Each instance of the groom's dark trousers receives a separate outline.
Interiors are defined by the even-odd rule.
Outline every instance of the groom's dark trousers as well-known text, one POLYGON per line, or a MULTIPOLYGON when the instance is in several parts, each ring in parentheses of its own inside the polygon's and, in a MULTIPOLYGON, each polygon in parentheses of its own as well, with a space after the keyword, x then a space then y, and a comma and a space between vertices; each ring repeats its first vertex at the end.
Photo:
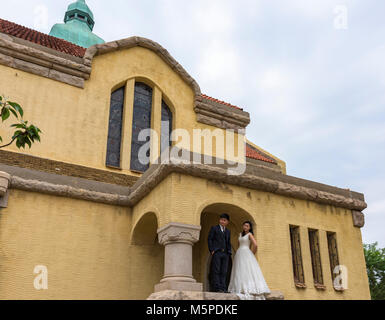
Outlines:
POLYGON ((212 257, 211 265, 212 281, 213 289, 215 292, 222 291, 227 291, 226 280, 227 272, 228 270, 229 260, 231 256, 230 232, 226 227, 224 232, 222 232, 220 225, 212 227, 209 233, 208 239, 208 243, 209 251, 214 253, 212 257))

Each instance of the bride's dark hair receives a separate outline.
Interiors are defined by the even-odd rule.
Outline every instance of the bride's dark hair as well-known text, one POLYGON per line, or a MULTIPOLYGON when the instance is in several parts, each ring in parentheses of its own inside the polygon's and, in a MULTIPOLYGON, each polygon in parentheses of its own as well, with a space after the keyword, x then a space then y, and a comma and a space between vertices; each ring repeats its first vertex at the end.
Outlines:
MULTIPOLYGON (((245 224, 249 224, 250 228, 249 232, 254 235, 253 229, 253 225, 251 221, 246 221, 241 225, 243 226, 245 224)), ((245 236, 245 232, 243 229, 242 234, 242 236, 245 236)))

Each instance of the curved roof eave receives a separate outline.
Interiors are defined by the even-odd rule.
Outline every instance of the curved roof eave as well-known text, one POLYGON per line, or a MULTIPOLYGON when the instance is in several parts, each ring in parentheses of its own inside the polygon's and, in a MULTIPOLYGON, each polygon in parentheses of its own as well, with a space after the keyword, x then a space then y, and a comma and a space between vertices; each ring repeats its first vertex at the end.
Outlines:
POLYGON ((159 56, 187 83, 193 90, 196 96, 200 96, 201 92, 200 88, 198 84, 177 61, 172 57, 168 51, 159 44, 149 39, 141 37, 134 36, 127 38, 102 44, 93 45, 87 49, 84 58, 84 63, 91 67, 92 61, 94 57, 100 55, 124 49, 132 48, 137 46, 149 49, 156 53, 159 56))

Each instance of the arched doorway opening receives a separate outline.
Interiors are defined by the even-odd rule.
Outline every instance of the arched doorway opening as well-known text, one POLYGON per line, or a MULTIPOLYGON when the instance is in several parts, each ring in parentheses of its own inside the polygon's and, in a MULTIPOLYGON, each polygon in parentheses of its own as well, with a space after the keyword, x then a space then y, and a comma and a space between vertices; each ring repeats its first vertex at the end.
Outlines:
POLYGON ((133 297, 129 299, 147 299, 154 291, 154 285, 160 282, 163 275, 164 263, 164 247, 159 244, 157 235, 158 221, 156 214, 152 212, 148 212, 141 217, 134 227, 132 233, 130 249, 130 255, 132 258, 130 265, 130 281, 131 285, 130 292, 133 297))
MULTIPOLYGON (((252 222, 254 226, 254 232, 256 235, 257 227, 251 215, 243 209, 235 205, 223 203, 216 203, 208 206, 201 211, 201 230, 199 242, 194 245, 193 252, 193 265, 194 277, 199 282, 203 283, 203 291, 211 291, 210 271, 211 261, 211 254, 209 253, 207 239, 211 227, 217 225, 219 222, 219 216, 223 213, 228 213, 230 216, 230 221, 228 227, 231 233, 231 242, 233 257, 239 245, 238 242, 239 235, 242 231, 242 226, 243 222, 248 220, 252 222)), ((229 284, 231 272, 232 262, 230 259, 227 278, 227 282, 229 284)))

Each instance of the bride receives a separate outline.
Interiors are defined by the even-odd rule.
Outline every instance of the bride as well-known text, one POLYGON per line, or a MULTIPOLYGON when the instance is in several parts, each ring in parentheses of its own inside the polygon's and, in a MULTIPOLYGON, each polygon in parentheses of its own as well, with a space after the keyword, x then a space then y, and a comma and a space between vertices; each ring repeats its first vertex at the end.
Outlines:
POLYGON ((253 234, 252 224, 249 220, 243 223, 243 231, 239 237, 239 248, 235 254, 228 292, 235 293, 243 300, 266 300, 265 295, 269 294, 270 291, 266 283, 258 263, 254 255, 257 249, 257 244, 253 234), (252 244, 253 252, 250 248, 250 244, 252 244))

